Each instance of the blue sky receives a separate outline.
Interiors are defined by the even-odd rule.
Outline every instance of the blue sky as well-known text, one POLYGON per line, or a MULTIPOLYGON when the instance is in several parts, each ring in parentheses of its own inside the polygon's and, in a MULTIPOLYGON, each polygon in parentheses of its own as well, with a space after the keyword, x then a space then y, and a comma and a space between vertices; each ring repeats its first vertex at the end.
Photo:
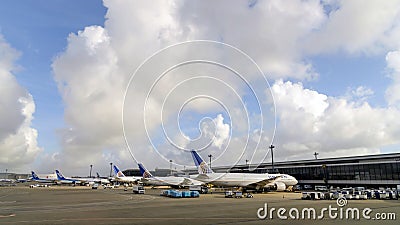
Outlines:
MULTIPOLYGON (((6 156, 0 159, 0 163, 17 170, 36 169, 45 172, 58 168, 65 168, 77 173, 90 164, 99 165, 100 172, 107 172, 109 161, 120 162, 121 168, 133 166, 121 134, 120 114, 123 92, 133 71, 145 59, 161 48, 184 41, 200 39, 223 41, 241 49, 254 59, 266 75, 272 87, 277 111, 277 130, 273 140, 270 131, 256 130, 260 112, 247 89, 227 74, 221 76, 241 93, 250 113, 252 146, 267 146, 272 142, 278 147, 277 160, 312 158, 315 151, 320 152, 320 157, 398 152, 400 133, 396 117, 400 115, 399 78, 400 70, 396 65, 399 50, 400 6, 398 1, 377 2, 317 1, 293 1, 291 6, 279 1, 239 1, 229 5, 236 10, 228 10, 224 1, 218 2, 211 8, 205 3, 198 1, 125 2, 92 0, 83 1, 73 0, 27 0, 15 1, 7 0, 0 3, 0 34, 4 40, 0 40, 19 52, 20 56, 11 62, 17 69, 4 68, 9 77, 15 77, 20 87, 32 95, 33 101, 15 108, 16 112, 23 111, 32 103, 37 106, 32 119, 30 114, 24 115, 27 122, 10 128, 26 139, 26 146, 6 138, 14 133, 0 134, 0 153, 6 156), (7 153, 10 146, 19 149, 17 154, 7 153), (370 16, 384 12, 385 18, 370 16), (259 137, 264 141, 260 143, 254 140, 259 137), (12 144, 2 146, 1 141, 12 144), (33 138, 38 144, 30 143, 33 138)), ((180 119, 183 133, 193 140, 198 134, 198 121, 209 116, 216 125, 216 144, 202 154, 221 154, 219 164, 225 165, 235 161, 244 137, 234 133, 230 123, 239 124, 246 119, 235 120, 239 115, 230 116, 220 108, 203 103, 190 105, 180 119), (222 156, 229 151, 231 156, 222 156)), ((131 131, 135 154, 150 168, 168 166, 168 162, 154 160, 141 120, 143 112, 140 104, 136 102, 127 108, 132 115, 131 131)), ((154 90, 154 101, 149 110, 149 125, 159 148, 166 148, 164 157, 175 157, 180 166, 191 164, 178 152, 174 152, 159 132, 160 124, 157 119, 158 97, 185 77, 177 72, 174 79, 161 81, 161 90, 154 90)), ((172 116, 185 96, 191 96, 197 89, 214 94, 233 107, 235 97, 222 90, 216 90, 204 82, 185 89, 170 101, 171 106, 165 108, 165 115, 172 116)), ((206 54, 204 47, 168 57, 171 61, 206 54)), ((137 75, 135 86, 145 88, 150 76, 137 75)), ((181 145, 191 146, 191 142, 177 133, 171 133, 181 145)), ((265 104, 269 96, 259 96, 264 111, 270 110, 271 105, 265 104)), ((27 95, 16 91, 9 100, 14 102, 27 95)), ((264 155, 253 149, 257 153, 245 152, 244 157, 257 156, 259 162, 264 155)), ((132 91, 132 100, 138 100, 144 93, 136 89, 132 91)), ((248 81, 260 84, 260 77, 248 75, 248 81)), ((265 127, 272 127, 273 118, 265 118, 265 127)), ((148 67, 159 72, 161 63, 148 67)), ((210 54, 218 53, 221 48, 210 48, 210 54)), ((0 116, 14 111, 2 108, 0 116)), ((5 47, 2 52, 12 55, 12 51, 5 47)), ((3 87, 15 85, 3 83, 3 87)))
POLYGON ((19 51, 21 55, 16 63, 20 68, 15 74, 19 83, 27 89, 33 95, 36 106, 36 111, 34 115, 33 125, 39 132, 39 144, 45 148, 45 150, 50 152, 59 150, 58 138, 55 132, 62 127, 64 123, 63 114, 63 104, 53 78, 51 64, 55 56, 66 48, 68 35, 82 29, 86 26, 95 25, 103 25, 106 9, 100 0, 93 0, 83 1, 75 0, 61 1, 33 0, 11 1, 2 1, 0 9, 0 32, 11 46, 19 51))
POLYGON ((343 54, 331 54, 329 55, 323 55, 311 59, 315 68, 319 73, 320 75, 317 81, 312 81, 306 84, 312 89, 314 89, 331 96, 339 96, 346 93, 347 89, 365 85, 372 89, 375 93, 371 98, 369 102, 373 105, 382 107, 386 106, 384 95, 386 89, 390 82, 390 80, 386 75, 386 64, 383 54, 378 56, 343 56, 343 54))

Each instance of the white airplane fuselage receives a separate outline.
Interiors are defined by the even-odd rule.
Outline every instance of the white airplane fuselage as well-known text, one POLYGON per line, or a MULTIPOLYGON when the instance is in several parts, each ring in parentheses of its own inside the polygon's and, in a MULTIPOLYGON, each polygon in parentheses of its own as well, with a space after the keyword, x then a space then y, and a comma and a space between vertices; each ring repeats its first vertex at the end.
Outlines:
POLYGON ((185 184, 185 178, 183 177, 175 177, 169 176, 171 177, 158 177, 142 178, 141 182, 142 181, 145 185, 146 184, 154 186, 171 186, 169 185, 176 186, 184 186, 185 184))
POLYGON ((298 181, 293 177, 289 175, 285 174, 260 174, 238 173, 207 173, 209 174, 200 175, 193 178, 199 181, 212 184, 217 186, 236 187, 254 187, 256 183, 266 180, 270 180, 269 182, 265 182, 265 186, 271 185, 278 182, 285 184, 286 187, 296 185, 298 181))
POLYGON ((141 178, 139 177, 115 177, 115 180, 119 182, 128 183, 137 183, 135 182, 140 181, 141 178))

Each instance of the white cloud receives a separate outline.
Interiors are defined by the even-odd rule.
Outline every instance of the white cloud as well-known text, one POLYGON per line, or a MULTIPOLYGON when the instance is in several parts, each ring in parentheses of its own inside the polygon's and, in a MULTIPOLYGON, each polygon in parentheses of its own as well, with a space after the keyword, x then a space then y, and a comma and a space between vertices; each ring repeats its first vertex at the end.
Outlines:
POLYGON ((302 59, 301 48, 303 39, 319 26, 326 19, 322 7, 318 1, 291 1, 290 5, 282 1, 259 1, 252 7, 248 6, 248 1, 219 1, 214 3, 212 7, 206 2, 202 1, 184 1, 177 13, 180 27, 187 32, 189 37, 200 39, 206 39, 219 40, 236 46, 246 52, 258 62, 269 78, 276 78, 289 77, 301 79, 314 79, 317 75, 312 67, 312 65, 302 59), (227 11, 227 5, 230 5, 227 11))
POLYGON ((396 0, 381 1, 367 0, 356 0, 352 1, 340 0, 339 1, 327 2, 326 6, 333 9, 323 23, 320 23, 320 27, 306 40, 305 51, 314 53, 329 52, 334 52, 340 50, 353 54, 358 53, 374 54, 384 51, 389 48, 399 48, 400 28, 400 2, 396 0))
MULTIPOLYGON (((282 1, 260 1, 250 8, 247 1, 217 1, 211 8, 209 3, 202 1, 152 1, 134 2, 105 0, 104 4, 108 9, 104 27, 90 26, 68 37, 68 46, 53 62, 54 75, 64 102, 66 127, 60 133, 63 150, 57 158, 64 157, 61 163, 73 165, 76 172, 93 162, 103 164, 111 161, 121 163, 121 168, 133 167, 124 143, 121 120, 124 91, 130 77, 143 60, 158 50, 170 44, 193 39, 208 39, 226 42, 243 50, 256 60, 268 77, 278 80, 273 87, 278 111, 279 128, 276 138, 282 148, 281 158, 301 158, 313 151, 321 152, 320 156, 344 152, 351 154, 377 152, 380 146, 396 142, 398 135, 395 119, 399 112, 392 109, 372 108, 366 101, 374 92, 363 85, 351 91, 351 98, 331 97, 303 87, 302 83, 291 82, 283 80, 312 80, 318 76, 311 62, 307 60, 307 55, 343 50, 347 53, 375 53, 395 46, 400 36, 398 18, 399 7, 393 1, 377 2, 338 1, 329 3, 333 9, 328 16, 324 11, 324 5, 319 1, 292 1, 289 5, 282 1)), ((167 122, 176 122, 177 111, 188 98, 206 93, 224 101, 231 111, 232 128, 223 122, 223 116, 213 119, 219 136, 210 152, 217 153, 229 136, 228 132, 245 131, 251 134, 249 147, 260 150, 258 157, 273 138, 256 127, 249 130, 245 115, 234 93, 230 89, 209 80, 193 80, 181 86, 176 85, 185 78, 192 78, 198 75, 209 75, 210 70, 226 82, 242 98, 249 93, 238 78, 214 68, 199 70, 195 67, 172 72, 155 84, 155 90, 149 95, 146 116, 146 127, 152 142, 148 139, 143 121, 143 105, 150 87, 164 68, 179 60, 204 56, 208 50, 215 54, 215 60, 232 60, 229 54, 219 54, 218 49, 183 49, 168 57, 157 58, 157 63, 143 68, 145 76, 136 76, 126 105, 125 120, 129 139, 138 144, 131 148, 139 160, 149 166, 168 166, 168 162, 160 160, 152 147, 164 146, 160 154, 167 157, 177 154, 165 142, 161 127, 161 108, 166 95, 175 88, 162 113, 170 135, 180 145, 187 144, 187 137, 178 133, 179 127, 170 127, 167 122), (257 147, 259 138, 264 142, 257 147), (190 71, 201 71, 195 75, 190 71)), ((202 100, 186 106, 186 110, 195 114, 210 113, 217 115, 221 110, 215 102, 202 100)), ((232 135, 230 145, 236 154, 228 154, 230 158, 240 157, 248 137, 239 134, 232 135)), ((260 77, 246 70, 245 77, 249 82, 260 83, 260 77)), ((389 102, 395 102, 396 88, 388 89, 387 97, 389 102)), ((250 112, 250 118, 257 118, 259 112, 250 112)), ((256 88, 263 91, 267 88, 260 85, 256 88)), ((246 150, 243 157, 252 158, 246 150)), ((242 61, 237 64, 243 67, 242 61)))
POLYGON ((10 171, 22 171, 29 169, 29 165, 34 161, 37 155, 41 150, 37 144, 37 131, 31 127, 31 124, 35 110, 35 105, 32 96, 21 86, 20 86, 12 73, 15 68, 14 62, 20 54, 8 44, 0 34, 0 97, 0 128, 0 163, 4 166, 8 167, 10 171))
POLYGON ((315 91, 304 88, 300 83, 294 84, 290 82, 277 81, 272 88, 276 101, 279 121, 277 129, 277 151, 278 149, 277 157, 286 158, 304 158, 305 154, 311 158, 314 151, 320 152, 320 157, 334 157, 335 155, 350 155, 371 154, 379 152, 379 147, 396 143, 398 143, 400 133, 399 122, 396 118, 400 115, 399 111, 389 108, 373 108, 366 102, 361 103, 338 97, 328 97, 315 91))
POLYGON ((298 111, 303 111, 311 115, 316 118, 322 116, 325 110, 329 104, 326 102, 327 96, 308 89, 304 89, 301 83, 294 84, 289 81, 284 83, 282 80, 278 80, 272 87, 273 94, 278 108, 288 107, 285 111, 290 112, 291 110, 298 111))
POLYGON ((350 88, 349 87, 346 94, 345 97, 347 100, 357 102, 360 104, 362 104, 368 100, 368 98, 369 98, 374 95, 374 91, 371 89, 367 87, 363 86, 360 86, 354 89, 350 88))
POLYGON ((389 105, 392 106, 399 106, 400 100, 400 51, 392 51, 387 54, 386 57, 387 66, 390 72, 389 76, 393 81, 393 82, 388 88, 386 91, 386 99, 389 105))
POLYGON ((206 124, 203 125, 203 133, 207 136, 211 137, 213 141, 212 145, 220 149, 222 148, 223 144, 226 144, 226 142, 229 138, 230 134, 230 128, 229 124, 225 124, 223 116, 220 114, 218 114, 217 117, 212 120, 213 125, 214 125, 212 130, 210 132, 210 126, 206 124))
POLYGON ((352 94, 357 97, 362 98, 369 96, 374 94, 373 90, 372 90, 368 88, 363 86, 360 86, 355 89, 357 90, 352 90, 352 94))
MULTIPOLYGON (((65 52, 59 55, 53 64, 54 76, 58 84, 65 106, 65 118, 66 122, 69 126, 59 132, 61 137, 63 150, 63 160, 57 165, 61 166, 73 162, 77 172, 92 162, 104 161, 103 153, 110 149, 114 150, 123 148, 123 141, 121 125, 121 113, 124 85, 125 78, 119 74, 117 65, 118 59, 114 51, 110 46, 110 38, 104 28, 97 26, 90 27, 86 27, 84 31, 80 31, 77 35, 71 34, 68 39, 68 46, 65 52)), ((117 158, 123 153, 119 150, 114 152, 117 158)))

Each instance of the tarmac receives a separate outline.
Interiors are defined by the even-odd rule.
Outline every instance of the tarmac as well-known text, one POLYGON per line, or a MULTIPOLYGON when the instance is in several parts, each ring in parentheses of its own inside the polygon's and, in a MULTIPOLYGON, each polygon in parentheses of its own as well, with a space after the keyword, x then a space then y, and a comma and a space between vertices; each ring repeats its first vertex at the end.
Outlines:
POLYGON ((0 187, 0 224, 153 224, 284 224, 292 223, 297 224, 377 224, 399 224, 400 216, 400 200, 348 200, 346 206, 340 207, 335 200, 301 200, 301 193, 273 192, 258 194, 253 194, 254 198, 225 198, 224 193, 203 194, 198 198, 180 198, 176 199, 160 196, 162 189, 154 189, 146 188, 145 195, 133 194, 131 187, 126 192, 122 187, 115 189, 101 189, 93 190, 89 187, 80 187, 58 186, 31 188, 26 184, 19 184, 15 187, 0 187), (356 208, 360 211, 359 219, 356 217, 352 218, 352 213, 346 220, 345 213, 348 208, 356 208), (312 207, 316 212, 315 220, 306 210, 302 219, 302 209, 312 207), (329 213, 329 208, 336 208, 337 218, 330 218, 329 213), (369 219, 362 216, 362 212, 365 208, 370 208, 369 219), (290 215, 296 217, 296 210, 299 211, 299 218, 291 218, 290 215), (378 217, 386 216, 386 220, 378 220, 378 217), (328 209, 321 214, 322 208, 328 209), (322 214, 323 218, 317 218, 322 214), (272 207, 272 218, 270 218, 272 207))

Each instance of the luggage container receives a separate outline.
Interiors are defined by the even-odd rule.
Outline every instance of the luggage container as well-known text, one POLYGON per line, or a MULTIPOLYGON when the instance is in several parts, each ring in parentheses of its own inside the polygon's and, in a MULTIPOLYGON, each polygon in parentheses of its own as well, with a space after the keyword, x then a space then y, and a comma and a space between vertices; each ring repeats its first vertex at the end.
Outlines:
POLYGON ((391 190, 387 190, 386 193, 386 199, 396 200, 398 199, 397 194, 396 192, 391 190))
POLYGON ((225 198, 233 198, 233 194, 234 196, 233 191, 229 190, 230 191, 226 191, 225 194, 225 198))
POLYGON ((324 193, 320 192, 303 192, 302 195, 302 199, 305 200, 319 200, 324 199, 325 196, 324 193))
POLYGON ((197 191, 190 191, 190 195, 192 198, 196 198, 200 196, 199 192, 197 191))
POLYGON ((324 199, 328 200, 333 199, 333 197, 334 193, 330 192, 326 192, 328 193, 324 193, 324 199))
POLYGON ((374 197, 377 199, 380 199, 380 195, 379 191, 375 191, 374 193, 374 197))
POLYGON ((191 195, 190 191, 182 191, 181 193, 183 198, 190 198, 191 196, 191 195))
POLYGON ((169 193, 171 193, 170 197, 175 198, 181 198, 182 196, 182 192, 175 190, 171 190, 171 192, 169 193))
POLYGON ((235 191, 234 194, 235 198, 242 198, 243 196, 242 192, 240 191, 235 191))
POLYGON ((359 200, 363 200, 367 199, 367 195, 363 192, 365 191, 354 191, 353 198, 359 200))
POLYGON ((302 195, 301 199, 306 200, 310 200, 311 198, 311 196, 309 192, 303 192, 302 195))

